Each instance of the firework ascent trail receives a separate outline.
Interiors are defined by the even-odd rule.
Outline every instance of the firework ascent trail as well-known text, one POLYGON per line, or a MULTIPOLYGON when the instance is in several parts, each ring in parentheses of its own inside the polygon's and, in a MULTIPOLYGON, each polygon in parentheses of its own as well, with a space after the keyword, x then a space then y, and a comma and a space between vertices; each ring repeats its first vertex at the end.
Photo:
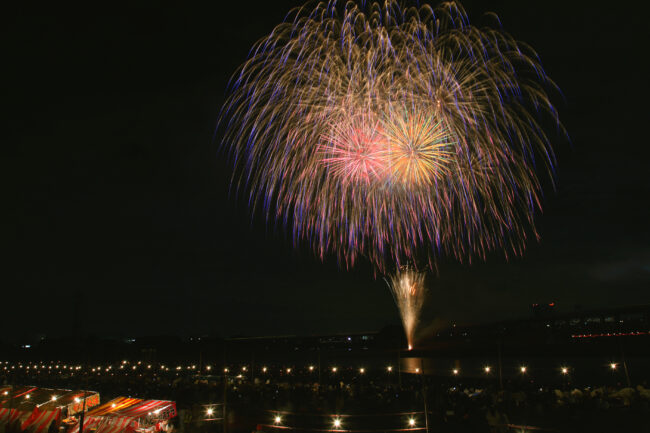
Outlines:
POLYGON ((416 271, 405 266, 403 269, 397 271, 387 282, 392 293, 396 304, 400 313, 406 337, 409 351, 413 348, 416 327, 418 323, 421 310, 424 304, 427 292, 427 288, 425 284, 425 273, 416 271))

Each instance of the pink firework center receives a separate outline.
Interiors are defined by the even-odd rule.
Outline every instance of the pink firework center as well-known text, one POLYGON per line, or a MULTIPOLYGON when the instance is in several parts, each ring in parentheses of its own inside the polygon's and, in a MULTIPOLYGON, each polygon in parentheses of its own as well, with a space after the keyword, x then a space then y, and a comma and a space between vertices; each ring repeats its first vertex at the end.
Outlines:
POLYGON ((337 122, 328 133, 322 136, 322 142, 319 147, 323 162, 328 168, 330 174, 340 180, 346 185, 364 186, 387 185, 400 185, 414 187, 429 186, 442 176, 450 174, 449 163, 452 156, 451 149, 451 137, 440 121, 417 112, 412 114, 402 114, 384 121, 374 120, 369 116, 354 118, 350 121, 337 122))
POLYGON ((387 145, 380 122, 363 116, 347 122, 338 123, 332 126, 331 131, 323 136, 320 148, 322 156, 322 161, 330 170, 331 174, 346 184, 360 184, 371 185, 386 178, 387 172, 386 155, 387 145))

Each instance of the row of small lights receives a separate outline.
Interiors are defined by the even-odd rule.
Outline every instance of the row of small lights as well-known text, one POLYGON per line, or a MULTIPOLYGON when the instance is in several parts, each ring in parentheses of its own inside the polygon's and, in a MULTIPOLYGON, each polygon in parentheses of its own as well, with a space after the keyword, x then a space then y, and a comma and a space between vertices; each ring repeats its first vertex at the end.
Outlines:
MULTIPOLYGON (((336 429, 340 429, 342 426, 342 421, 340 416, 334 416, 332 420, 332 426, 336 429)), ((279 414, 274 417, 274 425, 278 426, 282 426, 282 418, 279 414)), ((413 428, 416 427, 416 421, 414 417, 410 417, 407 422, 409 427, 413 428)), ((208 409, 208 415, 211 415, 211 409, 208 409)))
MULTIPOLYGON (((51 401, 56 401, 58 398, 58 396, 54 395, 52 396, 51 397, 51 401)), ((74 400, 77 403, 81 402, 81 400, 79 397, 75 397, 74 400)), ((25 396, 25 399, 30 399, 31 397, 31 396, 28 392, 25 396)), ((3 395, 7 396, 9 393, 9 391, 5 391, 4 390, 3 395)))
MULTIPOLYGON (((565 375, 569 374, 570 368, 566 366, 561 366, 559 369, 562 374, 565 375)), ((519 367, 520 373, 525 374, 528 372, 528 367, 523 365, 519 367)), ((616 370, 618 367, 618 363, 610 363, 608 367, 612 370, 616 370)), ((493 368, 489 366, 485 366, 483 369, 486 374, 490 374, 493 368)), ((453 375, 459 375, 460 371, 457 367, 452 370, 453 375)), ((416 373, 419 373, 419 369, 416 368, 416 373)))
MULTIPOLYGON (((562 374, 569 374, 570 368, 566 366, 561 366, 559 369, 562 374)), ((519 367, 520 373, 524 374, 528 372, 528 367, 523 365, 519 367)), ((490 374, 492 371, 492 366, 486 366, 482 368, 486 374, 490 374)), ((610 363, 608 367, 612 370, 616 370, 618 367, 618 363, 610 363)), ((460 368, 455 368, 451 370, 453 375, 460 375, 460 368)), ((289 374, 294 370, 291 368, 287 368, 286 369, 282 369, 279 371, 289 374)), ((366 373, 366 369, 362 367, 358 369, 358 373, 362 374, 366 373)), ((338 367, 331 367, 330 370, 332 373, 336 373, 338 371, 338 367)), ((392 372, 394 367, 389 366, 385 368, 388 372, 392 372)), ((268 373, 268 367, 262 367, 261 370, 264 373, 268 373)), ((315 366, 309 366, 308 369, 311 372, 315 370, 315 366)), ((230 368, 224 368, 224 373, 230 372, 230 368)), ((420 368, 415 368, 415 373, 419 373, 421 372, 420 368)), ((247 371, 247 367, 242 367, 242 371, 245 372, 247 371)), ((212 369, 208 365, 207 370, 212 369)))
MULTIPOLYGON (((82 366, 52 365, 45 367, 42 363, 40 368, 51 370, 52 369, 59 369, 77 371, 82 369, 82 366)), ((104 369, 107 373, 112 370, 114 366, 110 365, 106 367, 99 366, 90 370, 93 372, 100 372, 104 369)), ((23 367, 28 371, 30 367, 38 370, 40 365, 25 365, 19 364, 17 368, 22 369, 23 367)), ((559 370, 564 374, 568 374, 570 367, 562 366, 559 370)), ((279 369, 280 371, 289 374, 294 370, 290 368, 279 369)), ((527 366, 519 366, 520 373, 527 373, 527 366)), ((15 369, 15 365, 4 365, 3 370, 15 369)), ((618 363, 610 363, 609 368, 616 371, 618 363)), ((491 366, 484 366, 483 371, 489 374, 491 371, 491 366)), ((170 368, 162 364, 159 369, 170 372, 170 368)), ((186 370, 197 370, 196 365, 186 366, 186 370)), ((458 375, 461 371, 457 368, 453 368, 452 375, 458 375)), ((122 365, 118 367, 123 371, 128 361, 122 361, 122 365)), ((334 366, 329 369, 334 374, 338 371, 338 367, 334 366)), ((135 371, 142 363, 138 361, 137 365, 130 366, 135 371)), ((367 370, 363 367, 358 369, 360 374, 364 374, 367 370)), ((311 364, 308 369, 311 373, 317 368, 311 364)), ((265 366, 261 368, 262 373, 266 373, 270 370, 265 366)), ((183 366, 176 366, 175 371, 183 371, 183 366)), ((393 371, 393 366, 387 366, 386 369, 389 373, 393 371)), ((248 368, 242 365, 241 372, 247 372, 248 368)), ((213 367, 209 365, 205 367, 206 371, 211 371, 213 367)), ((230 369, 227 367, 223 369, 224 373, 230 372, 230 369)), ((146 369, 152 369, 152 365, 150 364, 146 365, 146 369)), ((416 367, 415 372, 419 373, 420 369, 416 367)))

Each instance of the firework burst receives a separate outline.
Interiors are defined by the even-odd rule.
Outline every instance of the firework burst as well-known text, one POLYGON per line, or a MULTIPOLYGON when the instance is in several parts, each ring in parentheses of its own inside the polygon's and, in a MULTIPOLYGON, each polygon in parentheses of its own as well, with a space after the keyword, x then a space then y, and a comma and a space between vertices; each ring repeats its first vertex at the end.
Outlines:
POLYGON ((299 8, 255 46, 235 77, 220 121, 225 128, 224 145, 234 159, 236 188, 250 194, 249 201, 264 208, 268 219, 286 223, 296 244, 308 242, 321 258, 334 253, 345 267, 353 264, 360 255, 368 258, 381 273, 410 262, 434 266, 440 256, 449 255, 466 262, 494 250, 521 253, 528 234, 534 234, 534 214, 540 207, 541 184, 536 173, 541 170, 553 175, 554 155, 541 125, 548 118, 561 127, 546 90, 556 88, 545 74, 534 51, 498 29, 472 27, 461 5, 446 2, 436 7, 401 7, 393 0, 381 2, 320 2, 311 9, 299 8))

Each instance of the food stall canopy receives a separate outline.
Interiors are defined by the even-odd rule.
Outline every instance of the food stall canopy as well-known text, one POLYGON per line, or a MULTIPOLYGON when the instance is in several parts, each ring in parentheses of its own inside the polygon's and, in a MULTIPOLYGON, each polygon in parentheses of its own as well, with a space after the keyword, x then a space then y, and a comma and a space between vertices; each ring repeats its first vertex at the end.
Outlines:
POLYGON ((22 405, 25 400, 29 401, 33 392, 39 388, 33 387, 20 387, 13 389, 9 389, 7 395, 2 394, 3 399, 0 402, 0 429, 9 424, 16 422, 23 423, 31 414, 35 406, 33 403, 26 407, 22 405))
POLYGON ((27 410, 32 411, 34 407, 50 402, 53 396, 70 393, 70 390, 43 388, 34 388, 31 390, 16 397, 17 402, 13 402, 19 410, 27 410))
POLYGON ((56 408, 52 410, 40 410, 37 406, 28 418, 21 424, 21 430, 31 433, 40 433, 45 431, 48 429, 52 422, 59 424, 61 420, 61 408, 56 408))
MULTIPOLYGON (((92 429, 96 429, 96 433, 118 433, 135 431, 136 428, 153 425, 170 419, 176 416, 176 407, 175 402, 170 401, 152 400, 145 400, 123 397, 119 397, 88 412, 85 418, 84 425, 84 433, 92 429)), ((71 433, 79 433, 79 424, 71 430, 71 433)))
MULTIPOLYGON (((84 433, 92 429, 97 428, 99 424, 105 420, 105 416, 111 413, 137 404, 142 402, 142 399, 122 397, 118 397, 93 409, 87 412, 84 421, 84 433)), ((77 423, 70 431, 69 433, 79 433, 79 423, 77 423)))
POLYGON ((116 433, 127 432, 129 433, 134 432, 137 425, 132 418, 124 417, 120 417, 116 418, 110 418, 104 419, 102 423, 99 424, 97 429, 95 433, 116 433))
POLYGON ((83 399, 85 396, 87 408, 99 404, 99 394, 92 391, 74 391, 66 389, 57 389, 30 387, 19 387, 13 391, 9 388, 7 396, 0 389, 0 395, 6 398, 0 402, 0 427, 12 423, 18 422, 21 430, 31 433, 36 433, 48 428, 53 421, 59 424, 64 413, 83 403, 83 399))
POLYGON ((29 411, 10 408, 0 408, 0 432, 7 425, 16 422, 22 426, 25 421, 32 415, 33 409, 29 411))
POLYGON ((68 390, 59 394, 53 394, 48 402, 38 408, 42 410, 52 410, 56 408, 62 409, 64 415, 69 416, 76 414, 84 410, 84 397, 85 399, 85 409, 88 411, 95 406, 99 405, 100 399, 99 393, 92 391, 83 391, 79 390, 73 391, 68 390))
POLYGON ((36 387, 30 387, 22 386, 17 388, 9 387, 5 388, 0 395, 0 407, 14 407, 20 399, 37 389, 36 387))
POLYGON ((15 409, 5 408, 0 408, 0 426, 4 426, 8 423, 15 421, 19 416, 20 412, 15 409))
POLYGON ((110 415, 115 416, 120 416, 134 418, 142 418, 151 417, 163 419, 169 419, 176 416, 176 407, 175 402, 170 401, 152 400, 141 401, 140 403, 117 411, 110 415))
POLYGON ((118 397, 95 408, 87 413, 88 416, 103 416, 132 406, 140 403, 145 400, 134 398, 122 397, 118 397))

